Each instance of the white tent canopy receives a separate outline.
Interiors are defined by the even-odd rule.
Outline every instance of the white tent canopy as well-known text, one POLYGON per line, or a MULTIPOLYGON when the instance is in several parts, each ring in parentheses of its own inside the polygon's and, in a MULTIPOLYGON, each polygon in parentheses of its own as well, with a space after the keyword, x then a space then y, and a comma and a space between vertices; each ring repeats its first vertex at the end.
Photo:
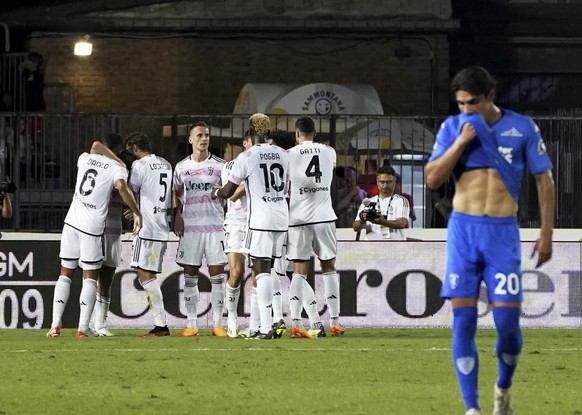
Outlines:
POLYGON ((351 127, 340 133, 337 139, 338 148, 344 149, 350 147, 358 149, 373 149, 398 151, 402 153, 407 153, 411 152, 429 154, 432 150, 434 139, 434 133, 422 124, 417 121, 407 118, 395 118, 386 118, 367 121, 351 127))
MULTIPOLYGON (((295 118, 286 117, 286 115, 308 115, 324 117, 330 115, 383 115, 383 110, 378 94, 374 87, 368 84, 352 84, 314 83, 305 85, 285 84, 249 83, 244 85, 238 96, 233 111, 233 115, 248 115, 258 112, 274 115, 273 120, 273 127, 287 129, 294 124, 295 118), (281 118, 275 117, 281 114, 281 118)), ((248 125, 246 117, 234 118, 230 128, 221 130, 221 135, 241 137, 248 125)), ((319 132, 329 132, 329 121, 322 119, 317 126, 319 132)))

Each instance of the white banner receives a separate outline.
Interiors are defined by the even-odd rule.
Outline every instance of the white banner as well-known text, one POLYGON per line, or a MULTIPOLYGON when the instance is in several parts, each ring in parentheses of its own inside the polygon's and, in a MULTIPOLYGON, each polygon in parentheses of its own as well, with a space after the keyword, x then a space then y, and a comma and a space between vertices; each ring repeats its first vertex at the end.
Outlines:
MULTIPOLYGON (((337 268, 340 278, 341 302, 341 322, 349 327, 449 327, 452 320, 450 305, 439 296, 446 264, 446 243, 441 241, 413 242, 379 241, 375 242, 338 242, 337 268)), ((58 240, 0 241, 0 328, 32 328, 49 327, 52 317, 52 299, 54 286, 59 274, 58 240)), ((535 270, 535 259, 528 259, 533 247, 533 242, 522 242, 524 296, 522 320, 523 327, 555 327, 582 328, 582 301, 581 242, 555 242, 552 261, 535 270)), ((137 280, 136 273, 126 265, 131 253, 131 242, 125 240, 122 244, 122 255, 127 262, 118 269, 113 283, 111 305, 108 321, 109 328, 152 328, 154 319, 149 312, 145 293, 137 280)), ((177 241, 170 241, 164 260, 163 273, 159 274, 169 326, 175 328, 185 327, 186 319, 182 296, 183 278, 182 269, 174 262, 177 241)), ((213 327, 210 303, 210 284, 204 267, 200 280, 199 328, 213 327)), ((63 327, 76 327, 79 313, 78 298, 81 286, 81 276, 79 271, 72 282, 70 298, 63 319, 63 327)), ((308 279, 315 284, 322 321, 327 325, 329 318, 325 304, 319 266, 315 260, 315 269, 308 279)), ((250 281, 247 277, 239 305, 241 324, 246 324, 250 307, 250 281)), ((483 290, 479 303, 479 326, 492 327, 493 321, 483 290)), ((287 316, 289 279, 280 277, 283 289, 283 310, 287 316)))

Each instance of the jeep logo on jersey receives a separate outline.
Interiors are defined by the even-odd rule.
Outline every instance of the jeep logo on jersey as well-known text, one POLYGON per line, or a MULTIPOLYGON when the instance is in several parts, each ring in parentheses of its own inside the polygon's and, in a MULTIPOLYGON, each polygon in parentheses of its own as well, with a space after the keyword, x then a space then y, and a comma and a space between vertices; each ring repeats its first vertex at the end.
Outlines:
POLYGON ((203 183, 191 182, 187 182, 186 185, 186 190, 205 191, 210 191, 213 185, 213 183, 203 183))

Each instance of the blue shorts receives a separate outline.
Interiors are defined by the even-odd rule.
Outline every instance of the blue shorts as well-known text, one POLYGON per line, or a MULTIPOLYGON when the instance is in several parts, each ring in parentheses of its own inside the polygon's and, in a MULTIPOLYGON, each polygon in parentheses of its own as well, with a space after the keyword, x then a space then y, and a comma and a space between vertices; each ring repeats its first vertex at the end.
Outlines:
POLYGON ((500 218, 485 216, 476 216, 453 212, 449 220, 447 240, 447 269, 441 292, 441 298, 478 298, 480 285, 483 280, 487 288, 487 294, 489 301, 506 302, 521 302, 523 297, 521 266, 520 236, 517 217, 500 218))

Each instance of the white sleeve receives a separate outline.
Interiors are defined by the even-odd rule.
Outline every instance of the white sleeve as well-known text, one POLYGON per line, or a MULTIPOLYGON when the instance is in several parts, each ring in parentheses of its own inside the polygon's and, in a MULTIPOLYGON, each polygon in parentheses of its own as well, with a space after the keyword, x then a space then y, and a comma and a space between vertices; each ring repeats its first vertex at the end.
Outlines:
POLYGON ((409 221, 409 206, 408 201, 407 199, 403 197, 399 197, 398 200, 399 203, 395 206, 394 216, 395 220, 401 218, 405 218, 409 221))

